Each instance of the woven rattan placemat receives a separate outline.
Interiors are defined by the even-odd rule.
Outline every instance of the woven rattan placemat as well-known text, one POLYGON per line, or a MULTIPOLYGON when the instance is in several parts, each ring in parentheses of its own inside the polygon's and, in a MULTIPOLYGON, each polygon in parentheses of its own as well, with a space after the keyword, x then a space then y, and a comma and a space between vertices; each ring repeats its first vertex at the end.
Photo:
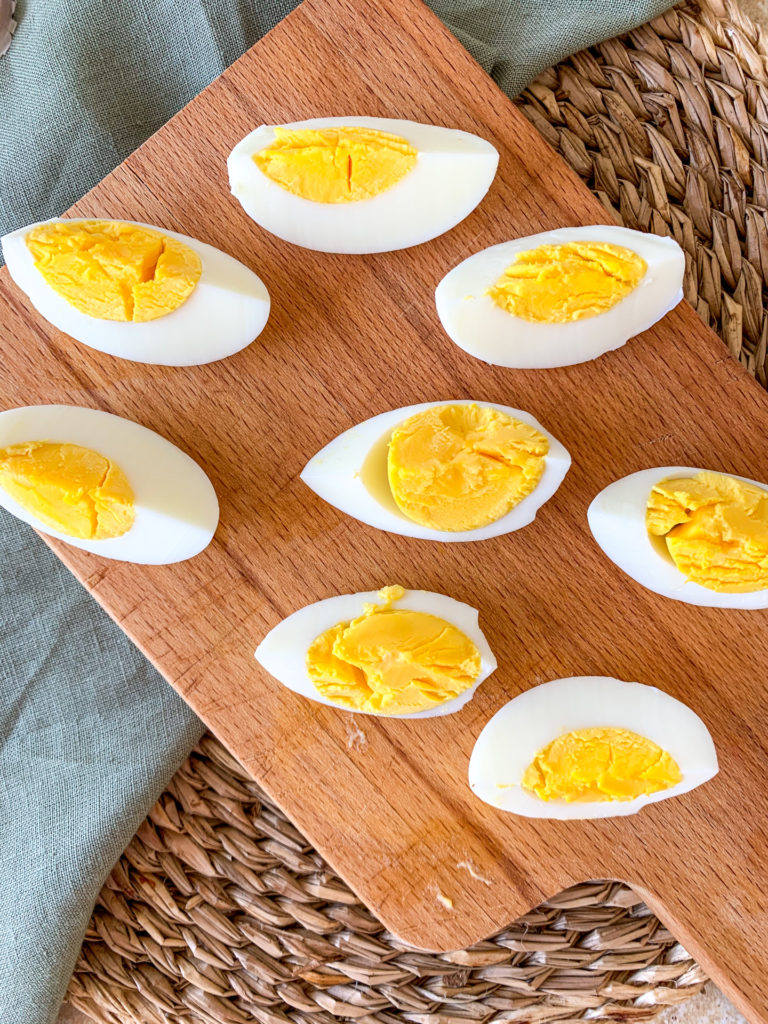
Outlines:
POLYGON ((367 1024, 460 1024, 467 1021, 547 1022, 582 1018, 649 1021, 661 1006, 677 1004, 700 990, 706 978, 699 967, 630 890, 615 882, 590 882, 565 891, 490 940, 451 954, 432 955, 413 950, 388 934, 215 739, 208 735, 175 777, 122 857, 101 894, 69 992, 69 1000, 101 1022, 205 1021, 239 1024, 254 1020, 267 1024, 332 1024, 335 1018, 367 1024))
POLYGON ((718 332, 730 350, 765 388, 768 384, 766 353, 768 326, 763 294, 768 280, 768 47, 760 28, 731 0, 709 0, 682 4, 625 37, 610 40, 578 54, 545 73, 521 96, 520 107, 528 118, 614 214, 617 220, 629 227, 673 236, 687 253, 685 295, 704 321, 718 332))
MULTIPOLYGON (((216 741, 208 735, 176 776, 119 862, 99 898, 69 992, 69 1000, 98 1022, 238 1024, 332 1024, 336 1020, 374 1024, 439 1024, 652 1019, 661 1007, 679 1003, 702 988, 704 973, 628 889, 614 882, 588 882, 553 898, 488 941, 451 954, 429 955, 405 947, 382 927, 216 741)), ((767 387, 768 320, 763 302, 768 276, 768 50, 759 30, 731 0, 685 3, 626 37, 605 42, 566 61, 541 76, 520 99, 520 108, 620 221, 630 227, 674 236, 687 253, 686 295, 701 317, 718 331, 734 356, 767 387)))

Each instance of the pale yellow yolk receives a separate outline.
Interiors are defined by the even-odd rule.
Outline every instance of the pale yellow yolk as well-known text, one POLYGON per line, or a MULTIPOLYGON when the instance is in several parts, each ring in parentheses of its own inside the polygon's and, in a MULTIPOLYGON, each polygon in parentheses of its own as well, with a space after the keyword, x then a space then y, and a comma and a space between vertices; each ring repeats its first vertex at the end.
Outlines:
POLYGON ((432 408, 411 417, 396 428, 390 440, 388 454, 388 475, 391 492, 398 507, 407 517, 427 527, 448 531, 471 530, 493 522, 508 512, 536 487, 542 475, 549 446, 548 439, 536 429, 497 410, 473 405, 446 405, 432 408))
POLYGON ((655 485, 648 500, 646 515, 646 526, 651 536, 663 538, 668 552, 678 569, 690 580, 714 591, 733 593, 748 592, 768 588, 768 491, 725 475, 706 471, 692 477, 669 479, 655 485))
POLYGON ((676 761, 658 745, 641 735, 625 729, 600 727, 577 730, 561 736, 537 753, 522 778, 522 786, 543 800, 592 801, 628 800, 672 787, 681 781, 682 776, 676 761))
POLYGON ((74 444, 34 441, 0 449, 0 485, 26 510, 46 525, 70 536, 81 539, 98 540, 120 536, 131 529, 135 516, 133 491, 122 469, 97 452, 74 444))
POLYGON ((409 714, 428 709, 457 697, 474 683, 480 673, 481 657, 476 645, 459 628, 436 616, 422 612, 391 608, 392 604, 405 595, 401 586, 383 588, 379 595, 384 605, 366 605, 362 615, 351 621, 339 623, 316 638, 307 652, 306 661, 309 676, 322 695, 344 707, 386 715, 409 714))
POLYGON ((647 264, 638 254, 624 247, 600 242, 574 242, 561 245, 543 245, 520 254, 488 292, 495 303, 508 312, 527 321, 547 323, 563 323, 584 319, 606 312, 628 295, 637 286, 647 270, 647 264))
POLYGON ((418 153, 404 138, 371 129, 350 127, 317 129, 287 129, 276 127, 274 143, 254 155, 253 159, 263 173, 282 188, 305 199, 320 203, 342 203, 368 199, 389 189, 414 168, 418 153))
POLYGON ((192 294, 201 276, 202 264, 198 254, 181 242, 150 229, 122 222, 90 221, 44 224, 27 233, 26 243, 35 260, 35 265, 51 288, 79 311, 94 318, 115 321, 147 322, 161 317, 180 307, 192 294))

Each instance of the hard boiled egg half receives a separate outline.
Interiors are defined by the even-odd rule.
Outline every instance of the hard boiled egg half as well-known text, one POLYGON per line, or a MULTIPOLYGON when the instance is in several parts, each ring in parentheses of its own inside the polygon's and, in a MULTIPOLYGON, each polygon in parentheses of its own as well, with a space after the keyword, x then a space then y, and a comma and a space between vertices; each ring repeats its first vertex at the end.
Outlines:
POLYGON ((4 236, 1 247, 11 276, 41 315, 58 329, 94 349, 129 360, 172 366, 200 365, 227 357, 246 347, 261 333, 268 319, 271 299, 261 279, 237 260, 210 245, 178 233, 132 221, 81 219, 58 219, 31 225, 4 236))
POLYGON ((516 368, 549 368, 585 362, 623 345, 628 339, 648 329, 683 298, 684 253, 675 240, 614 226, 595 225, 558 229, 495 245, 465 259, 442 279, 436 290, 437 313, 447 334, 460 348, 489 363, 516 368))
POLYGON ((190 457, 155 432, 127 419, 98 410, 61 405, 45 405, 16 408, 0 413, 0 505, 30 526, 79 548, 105 557, 143 564, 164 564, 185 560, 201 552, 210 542, 218 524, 219 508, 215 492, 206 474, 190 457))
POLYGON ((694 605, 744 609, 768 608, 768 487, 751 479, 689 467, 667 466, 637 472, 614 482, 597 495, 588 509, 588 521, 594 538, 609 558, 635 581, 660 595, 694 605))
POLYGON ((468 400, 412 405, 375 416, 337 436, 307 464, 300 478, 324 500, 364 523, 389 532, 442 542, 483 540, 520 529, 533 521, 539 508, 556 492, 571 464, 567 450, 530 414, 510 407, 468 400))
POLYGON ((340 253, 374 253, 414 246, 434 238, 460 223, 482 200, 494 179, 499 154, 489 142, 467 132, 403 120, 351 116, 312 119, 283 125, 262 125, 242 140, 227 159, 231 190, 251 219, 281 239, 310 249, 340 253))
POLYGON ((476 741, 468 768, 471 791, 486 803, 505 811, 532 818, 571 819, 599 818, 634 814, 648 804, 683 794, 712 778, 719 769, 711 734, 698 716, 684 704, 654 687, 607 677, 588 676, 559 679, 536 686, 508 702, 489 721, 476 741))
POLYGON ((254 653, 258 662, 283 685, 309 699, 352 712, 391 717, 428 717, 456 712, 470 700, 478 686, 497 668, 495 659, 479 626, 477 610, 446 595, 391 586, 372 592, 336 596, 314 603, 290 615, 271 630, 254 653))

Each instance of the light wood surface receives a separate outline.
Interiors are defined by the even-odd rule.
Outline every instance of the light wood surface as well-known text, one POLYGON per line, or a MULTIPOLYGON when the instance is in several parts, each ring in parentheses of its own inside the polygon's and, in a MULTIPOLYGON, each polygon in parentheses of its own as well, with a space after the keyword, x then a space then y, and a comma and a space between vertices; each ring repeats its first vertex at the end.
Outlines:
POLYGON ((585 509, 598 490, 619 476, 656 464, 701 464, 768 481, 768 400, 685 304, 627 347, 586 365, 541 373, 491 368, 460 351, 442 334, 433 305, 434 285, 458 260, 487 245, 541 229, 605 220, 605 211, 427 10, 411 0, 366 5, 364 21, 354 0, 309 0, 75 207, 74 214, 134 218, 191 234, 226 250, 256 269, 272 292, 273 317, 250 349, 214 366, 174 369, 137 365, 88 350, 43 323, 4 272, 0 281, 1 405, 70 401, 123 414, 159 431, 194 456, 210 474, 221 500, 222 523, 211 548, 187 564, 154 568, 112 563, 54 542, 55 551, 385 923, 405 940, 429 948, 459 948, 493 931, 571 882, 605 876, 628 880, 753 1020, 768 1023, 768 894, 766 858, 766 613, 694 608, 658 597, 634 584, 605 559, 588 534, 585 509), (343 113, 403 117, 463 128, 493 140, 501 152, 500 173, 486 201, 462 225, 432 243, 404 252, 363 257, 315 254, 280 243, 249 221, 227 191, 225 157, 234 143, 257 124, 343 113), (375 413, 410 403, 469 396, 528 409, 569 447, 575 463, 563 486, 530 528, 482 544, 436 545, 376 532, 322 503, 297 478, 308 457, 339 432, 375 413), (581 823, 536 822, 505 815, 471 797, 465 772, 474 741, 491 714, 516 693, 550 678, 595 673, 655 684, 694 707, 713 732, 723 768, 716 780, 681 798, 656 805, 634 818, 581 823), (300 699, 281 687, 252 660, 257 641, 282 617, 315 599, 395 583, 443 592, 474 604, 501 667, 459 715, 422 721, 362 719, 300 699), (359 726, 366 742, 350 742, 359 726))

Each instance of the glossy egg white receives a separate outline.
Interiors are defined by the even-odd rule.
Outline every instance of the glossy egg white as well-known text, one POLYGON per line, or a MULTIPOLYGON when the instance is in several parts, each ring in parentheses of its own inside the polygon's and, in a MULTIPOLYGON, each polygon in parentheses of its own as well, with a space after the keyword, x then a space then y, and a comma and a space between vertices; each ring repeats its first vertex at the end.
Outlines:
POLYGON ((707 727, 689 707, 655 687, 608 677, 584 676, 554 680, 529 689, 503 706, 489 721, 476 741, 469 764, 469 785, 476 796, 493 807, 526 817, 565 820, 633 815, 648 804, 681 795, 711 779, 718 771, 717 753, 707 727), (602 726, 630 730, 652 740, 675 759, 683 776, 680 783, 663 791, 625 801, 568 802, 563 800, 544 801, 521 787, 523 775, 537 753, 562 734, 577 730, 602 726))
POLYGON ((275 126, 264 124, 249 134, 232 151, 227 161, 231 191, 251 218, 266 230, 284 240, 303 247, 326 252, 356 254, 389 251, 417 245, 443 234, 468 216, 483 199, 493 181, 498 163, 498 152, 488 141, 463 131, 403 120, 356 116, 311 119, 279 126, 291 129, 317 129, 337 127, 362 127, 403 137, 419 153, 415 167, 390 189, 368 199, 345 203, 317 203, 293 194, 268 178, 254 162, 253 155, 273 144, 275 126))
POLYGON ((408 715, 382 715, 345 708, 320 694, 308 674, 305 661, 308 648, 317 637, 338 623, 352 620, 363 614, 365 604, 382 604, 377 591, 334 596, 302 608, 280 622, 268 633, 255 652, 256 660, 278 681, 299 695, 348 713, 371 714, 375 717, 416 718, 441 716, 459 711, 473 696, 478 687, 497 668, 497 662, 479 625, 478 611, 467 604, 441 594, 417 590, 407 590, 403 598, 392 604, 392 609, 424 612, 441 618, 459 628, 473 641, 481 654, 481 671, 475 683, 459 696, 434 708, 408 715))
POLYGON ((462 399, 418 404, 379 414, 341 433, 312 458, 301 473, 301 479, 323 499, 343 512, 375 528, 405 536, 441 542, 461 542, 485 540, 518 530, 531 523, 542 505, 554 495, 569 469, 572 460, 566 449, 530 413, 494 403, 462 399), (536 488, 508 513, 494 522, 470 531, 443 531, 423 526, 404 515, 398 507, 389 488, 387 473, 387 442, 398 425, 415 414, 443 405, 472 405, 496 409, 535 428, 548 438, 550 445, 543 474, 536 488))
MULTIPOLYGON (((200 365, 225 358, 245 348, 262 332, 269 316, 270 298, 265 285, 256 274, 237 260, 212 246, 185 235, 152 225, 114 218, 120 222, 148 228, 183 243, 199 255, 202 265, 201 276, 195 289, 184 303, 172 312, 152 321, 134 323, 95 318, 79 311, 49 285, 35 265, 33 256, 25 242, 26 234, 44 223, 61 223, 61 219, 33 224, 2 237, 2 250, 10 275, 38 312, 55 327, 93 349, 131 361, 172 366, 200 365)), ((65 222, 90 221, 106 218, 76 218, 65 222)))
POLYGON ((594 225, 549 231, 492 246, 467 258, 447 274, 438 285, 435 296, 438 315, 447 334, 460 347, 470 354, 489 363, 507 367, 534 369, 566 366, 591 360, 623 345, 631 338, 649 328, 680 302, 683 296, 682 286, 685 263, 683 250, 670 238, 607 225, 594 225), (514 316, 495 304, 487 293, 519 253, 544 245, 558 245, 577 241, 601 241, 633 250, 647 262, 647 271, 635 289, 611 309, 595 316, 572 322, 550 324, 533 322, 514 316))
POLYGON ((97 540, 82 540, 58 531, 42 522, 21 506, 0 486, 0 505, 24 522, 47 535, 103 557, 142 564, 168 564, 191 558, 208 546, 217 528, 219 513, 218 501, 211 482, 197 463, 173 444, 153 431, 127 419, 94 409, 62 405, 42 405, 15 408, 0 413, 0 448, 32 441, 71 443, 96 451, 118 465, 124 472, 134 492, 135 520, 131 528, 119 537, 97 540))
MULTIPOLYGON (((723 593, 708 589, 687 579, 666 551, 663 538, 652 539, 645 527, 646 507, 653 485, 668 478, 693 476, 705 470, 701 468, 666 466, 636 472, 612 483, 598 494, 589 506, 588 521, 593 536, 606 555, 631 578, 648 589, 663 596, 694 605, 710 607, 734 608, 747 610, 768 608, 768 589, 744 593, 723 593)), ((768 485, 734 474, 727 475, 768 491, 768 485)))

